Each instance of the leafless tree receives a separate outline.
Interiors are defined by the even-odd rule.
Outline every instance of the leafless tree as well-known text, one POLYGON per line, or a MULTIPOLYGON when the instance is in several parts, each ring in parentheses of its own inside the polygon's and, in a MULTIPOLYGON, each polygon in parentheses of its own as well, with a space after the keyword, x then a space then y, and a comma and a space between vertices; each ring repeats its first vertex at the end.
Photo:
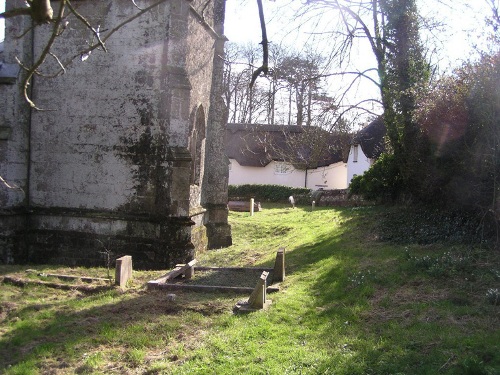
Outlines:
POLYGON ((292 49, 277 45, 271 44, 269 50, 269 73, 250 86, 259 50, 249 45, 239 46, 228 43, 226 50, 225 88, 226 101, 230 110, 230 122, 300 125, 328 127, 328 122, 333 123, 332 117, 337 111, 336 99, 324 90, 325 78, 322 72, 326 69, 323 65, 321 56, 313 53, 308 49, 300 53, 292 49))
POLYGON ((499 33, 500 27, 500 1, 498 0, 484 0, 484 1, 490 9, 491 10, 491 14, 490 15, 487 19, 487 23, 493 28, 493 38, 498 42, 500 41, 500 37, 499 33))
POLYGON ((313 169, 319 166, 337 162, 345 157, 348 151, 351 138, 351 134, 346 130, 350 128, 345 122, 340 121, 337 131, 333 132, 317 127, 302 127, 295 125, 274 126, 272 130, 267 130, 267 127, 259 128, 258 126, 254 128, 254 132, 249 135, 249 140, 254 146, 258 144, 258 149, 267 154, 275 160, 279 160, 287 163, 291 168, 300 169, 313 169))

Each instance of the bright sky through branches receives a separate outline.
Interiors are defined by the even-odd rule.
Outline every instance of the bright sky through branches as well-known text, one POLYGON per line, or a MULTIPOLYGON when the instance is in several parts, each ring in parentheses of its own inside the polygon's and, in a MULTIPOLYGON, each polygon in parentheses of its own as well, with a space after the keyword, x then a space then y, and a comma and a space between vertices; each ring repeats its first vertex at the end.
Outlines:
MULTIPOLYGON (((447 56, 447 60, 454 61, 462 59, 473 48, 473 44, 479 40, 484 29, 484 19, 490 12, 485 1, 477 0, 471 2, 465 1, 466 5, 455 11, 445 6, 439 5, 436 0, 419 0, 420 11, 425 16, 431 15, 449 24, 447 33, 441 33, 443 50, 447 56)), ((292 45, 299 39, 304 42, 311 35, 303 28, 311 28, 313 23, 299 27, 302 21, 290 22, 293 17, 292 4, 301 4, 296 0, 291 0, 264 1, 266 21, 268 22, 270 40, 275 43, 283 42, 292 45)), ((256 0, 227 0, 227 10, 225 32, 232 42, 250 42, 255 45, 260 42, 260 28, 256 0)), ((4 39, 4 20, 0 18, 0 41, 4 39)), ((5 0, 0 0, 0 13, 5 10, 5 0)))
MULTIPOLYGON (((4 40, 5 25, 5 21, 4 19, 0 19, 0 42, 4 40)), ((0 13, 4 12, 5 8, 5 0, 0 0, 0 13)))
MULTIPOLYGON (((439 30, 435 30, 434 33, 423 31, 423 39, 428 38, 433 40, 434 47, 439 54, 436 58, 443 69, 458 65, 477 49, 485 50, 485 32, 488 32, 485 22, 485 18, 490 16, 491 11, 488 7, 485 0, 463 1, 450 2, 455 9, 443 4, 436 0, 418 0, 419 11, 425 19, 432 18, 434 22, 439 22, 445 24, 439 30)), ((278 0, 274 1, 264 0, 264 9, 268 32, 268 38, 272 43, 283 44, 299 49, 302 45, 315 39, 315 33, 323 32, 327 24, 325 20, 307 19, 307 15, 300 18, 294 19, 294 12, 302 6, 302 2, 297 0, 278 0)), ((259 44, 261 37, 256 0, 227 0, 226 11, 225 34, 231 42, 259 44)), ((323 45, 323 49, 328 48, 327 44, 323 45)))
MULTIPOLYGON (((443 24, 442 27, 422 31, 422 38, 430 52, 428 56, 433 64, 438 66, 441 73, 461 65, 465 61, 476 58, 479 51, 486 51, 486 34, 490 31, 486 25, 485 18, 490 16, 491 10, 487 5, 487 0, 417 0, 419 9, 424 19, 443 24), (445 6, 446 1, 454 7, 445 6)), ((331 9, 314 13, 304 13, 299 17, 295 16, 304 10, 303 0, 263 0, 264 10, 270 43, 292 48, 298 51, 303 50, 306 44, 311 44, 314 53, 326 55, 331 51, 332 38, 329 33, 335 26, 335 15, 331 9)), ((248 43, 257 48, 261 40, 261 33, 256 0, 227 0, 226 11, 225 33, 231 42, 248 43)), ((342 68, 330 66, 325 74, 343 70, 364 71, 377 65, 373 55, 366 41, 357 45, 351 52, 351 66, 342 68)), ((354 95, 376 99, 379 95, 378 88, 368 81, 367 83, 357 87, 354 95)), ((335 94, 348 80, 343 83, 337 78, 328 80, 328 92, 335 94)), ((4 39, 4 20, 0 19, 0 41, 4 39)), ((0 0, 0 12, 4 12, 5 0, 0 0)), ((377 79, 375 72, 371 78, 377 79)))
MULTIPOLYGON (((475 0, 471 2, 467 0, 416 0, 422 18, 421 38, 429 52, 426 57, 430 59, 432 65, 438 67, 438 72, 443 73, 462 65, 464 61, 477 59, 479 51, 487 50, 487 40, 486 35, 489 31, 486 25, 485 18, 490 16, 491 11, 487 5, 486 0, 475 0), (446 1, 454 7, 447 6, 446 1)), ((299 52, 305 50, 306 45, 316 53, 328 56, 332 51, 334 33, 338 17, 337 11, 327 7, 311 12, 304 12, 303 0, 263 0, 269 42, 291 48, 299 52)), ((226 11, 225 34, 232 43, 249 44, 258 49, 261 37, 256 0, 227 0, 226 11)), ((365 38, 359 38, 351 51, 349 65, 340 66, 333 60, 329 67, 325 70, 324 74, 340 73, 348 71, 363 72, 376 66, 375 56, 365 38)), ((377 99, 380 95, 379 88, 367 79, 359 80, 355 87, 351 87, 346 102, 340 105, 348 106, 366 99, 377 99)), ((334 96, 350 85, 353 76, 343 76, 337 75, 328 79, 328 92, 334 96)), ((378 82, 376 72, 372 71, 369 76, 378 82)), ((376 105, 369 110, 376 112, 382 112, 376 105)))

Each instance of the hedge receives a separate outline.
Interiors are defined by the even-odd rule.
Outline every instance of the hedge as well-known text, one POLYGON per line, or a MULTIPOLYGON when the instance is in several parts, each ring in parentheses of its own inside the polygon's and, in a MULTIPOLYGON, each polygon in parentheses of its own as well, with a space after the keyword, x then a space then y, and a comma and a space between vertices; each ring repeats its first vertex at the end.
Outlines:
POLYGON ((294 196, 295 202, 309 203, 311 195, 311 190, 306 188, 296 188, 280 185, 276 185, 249 184, 245 185, 230 185, 228 190, 229 200, 244 200, 253 198, 257 201, 274 202, 278 202, 287 203, 290 196, 294 196))

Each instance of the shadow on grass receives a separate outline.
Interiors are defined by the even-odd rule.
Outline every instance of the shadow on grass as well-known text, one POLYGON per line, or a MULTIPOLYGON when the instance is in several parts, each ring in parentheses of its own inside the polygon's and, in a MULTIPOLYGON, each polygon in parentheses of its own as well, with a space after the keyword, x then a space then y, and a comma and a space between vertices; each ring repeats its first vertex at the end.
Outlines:
MULTIPOLYGON (((242 287, 251 288, 255 287, 257 282, 262 274, 262 270, 249 268, 247 269, 224 269, 204 271, 196 270, 193 279, 174 279, 169 282, 169 284, 179 284, 194 285, 213 286, 242 287)), ((268 277, 268 287, 273 278, 273 271, 270 271, 268 277)))
MULTIPOLYGON (((295 325, 308 326, 310 330, 288 342, 299 343, 309 351, 326 353, 302 373, 351 374, 392 374, 485 373, 485 365, 479 366, 478 362, 493 363, 498 360, 498 343, 494 344, 495 333, 453 322, 460 316, 445 311, 439 299, 413 300, 412 290, 423 287, 401 273, 398 264, 401 247, 384 246, 369 239, 375 236, 373 216, 377 209, 351 210, 333 210, 337 222, 286 251, 287 279, 284 284, 290 293, 276 296, 276 304, 265 314, 233 318, 252 332, 236 343, 244 348, 257 342, 265 350, 265 340, 256 333, 261 331, 259 317, 277 326, 277 337, 287 326, 291 336, 295 334, 295 325), (368 267, 376 273, 370 278, 361 279, 368 267), (482 337, 485 343, 481 345, 476 344, 482 337), (471 332, 474 338, 466 338, 471 332), (478 371, 472 372, 476 364, 478 371)), ((175 354, 169 352, 172 341, 188 339, 200 341, 203 337, 197 330, 210 330, 210 324, 218 321, 204 322, 202 318, 231 310, 234 302, 233 296, 195 293, 179 293, 175 301, 166 301, 165 292, 141 293, 117 302, 120 297, 116 291, 84 298, 98 305, 79 312, 73 311, 80 297, 74 296, 66 309, 38 319, 37 324, 23 325, 22 317, 57 308, 57 303, 44 303, 39 306, 31 305, 17 313, 21 318, 13 330, 0 338, 0 366, 42 358, 43 354, 36 346, 47 342, 60 351, 59 356, 81 368, 83 359, 74 357, 88 351, 107 347, 117 350, 146 347, 161 348, 163 357, 176 361, 175 354), (196 317, 190 316, 190 312, 196 313, 196 317)), ((278 248, 266 250, 266 260, 254 266, 270 267, 269 260, 278 248)), ((233 327, 218 327, 213 331, 223 331, 225 340, 233 327)), ((302 236, 301 231, 283 230, 284 236, 302 236)), ((287 363, 301 365, 301 356, 286 359, 287 363)), ((488 310, 484 308, 475 310, 476 315, 493 312, 493 307, 488 310)), ((277 227, 293 226, 299 224, 279 222, 276 218, 277 227)), ((211 360, 222 352, 214 350, 206 357, 211 360)), ((285 216, 288 211, 282 210, 271 215, 285 216)), ((282 345, 282 337, 278 337, 276 348, 282 345)), ((221 356, 218 361, 226 360, 221 356)))
POLYGON ((232 302, 224 301, 228 297, 217 294, 177 293, 174 301, 168 299, 165 292, 155 291, 135 293, 132 297, 123 299, 119 291, 111 291, 83 297, 79 294, 75 296, 52 303, 34 303, 13 312, 6 317, 3 324, 15 325, 13 329, 3 334, 0 340, 0 373, 19 363, 36 362, 44 358, 46 349, 50 351, 49 357, 57 358, 60 363, 56 365, 61 368, 81 366, 82 358, 76 358, 75 353, 83 354, 104 348, 106 350, 129 348, 161 348, 165 353, 165 358, 169 357, 167 348, 170 341, 182 334, 189 336, 197 331, 201 325, 190 325, 185 314, 197 313, 200 319, 232 310, 232 302), (97 306, 76 311, 83 303, 97 306), (116 302, 117 297, 122 299, 116 302))
MULTIPOLYGON (((364 216, 363 211, 342 210, 341 215, 343 227, 340 233, 335 232, 319 237, 317 243, 292 250, 289 257, 297 274, 313 274, 310 293, 315 302, 310 312, 325 327, 320 334, 326 347, 333 348, 331 357, 316 366, 317 373, 355 374, 416 373, 435 374, 496 374, 500 373, 500 357, 495 353, 498 348, 498 330, 490 331, 487 322, 499 321, 482 317, 483 321, 473 321, 467 312, 461 312, 459 307, 449 306, 450 298, 461 289, 455 280, 450 280, 450 289, 445 289, 440 280, 427 280, 423 286, 419 274, 409 275, 404 272, 402 247, 375 241, 379 223, 364 216), (402 301, 391 297, 391 290, 400 293, 402 301), (466 329, 461 320, 472 323, 466 329), (415 288, 430 288, 419 293, 415 288), (425 293, 432 293, 429 299, 425 293), (441 293, 435 291, 442 287, 441 293)), ((492 308, 483 305, 480 301, 478 306, 468 309, 469 313, 495 314, 492 308)), ((373 219, 377 213, 376 209, 369 212, 373 219)))

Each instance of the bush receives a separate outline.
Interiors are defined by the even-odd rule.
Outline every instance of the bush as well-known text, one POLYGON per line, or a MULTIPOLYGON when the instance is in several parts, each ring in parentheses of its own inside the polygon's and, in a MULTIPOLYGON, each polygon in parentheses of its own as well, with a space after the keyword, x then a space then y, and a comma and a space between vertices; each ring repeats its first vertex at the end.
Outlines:
POLYGON ((248 185, 230 185, 228 190, 229 200, 244 199, 248 199, 253 198, 258 201, 288 203, 288 199, 290 196, 294 196, 296 203, 309 203, 311 195, 310 189, 304 188, 295 188, 279 185, 246 184, 248 185))
POLYGON ((382 154, 380 158, 373 164, 371 168, 362 175, 354 177, 351 182, 349 187, 350 191, 350 195, 361 195, 364 199, 382 201, 387 201, 396 199, 400 190, 401 186, 399 171, 394 155, 388 154, 382 154))
POLYGON ((454 72, 452 76, 442 78, 429 90, 421 100, 416 114, 423 131, 426 135, 430 145, 429 156, 420 170, 428 173, 420 173, 417 177, 426 188, 421 195, 431 204, 441 200, 448 206, 469 210, 477 210, 482 215, 486 212, 491 212, 498 217, 498 206, 494 204, 498 198, 498 187, 500 180, 500 150, 498 146, 500 138, 500 88, 498 84, 500 78, 500 53, 489 56, 484 54, 478 62, 465 64, 454 72))
POLYGON ((471 213, 459 211, 444 210, 440 208, 432 208, 423 206, 415 207, 407 206, 391 210, 389 214, 381 215, 378 221, 378 230, 380 240, 394 243, 405 244, 417 243, 423 245, 423 244, 444 243, 460 243, 464 244, 475 243, 480 243, 484 241, 483 234, 479 227, 480 223, 479 219, 471 213))

